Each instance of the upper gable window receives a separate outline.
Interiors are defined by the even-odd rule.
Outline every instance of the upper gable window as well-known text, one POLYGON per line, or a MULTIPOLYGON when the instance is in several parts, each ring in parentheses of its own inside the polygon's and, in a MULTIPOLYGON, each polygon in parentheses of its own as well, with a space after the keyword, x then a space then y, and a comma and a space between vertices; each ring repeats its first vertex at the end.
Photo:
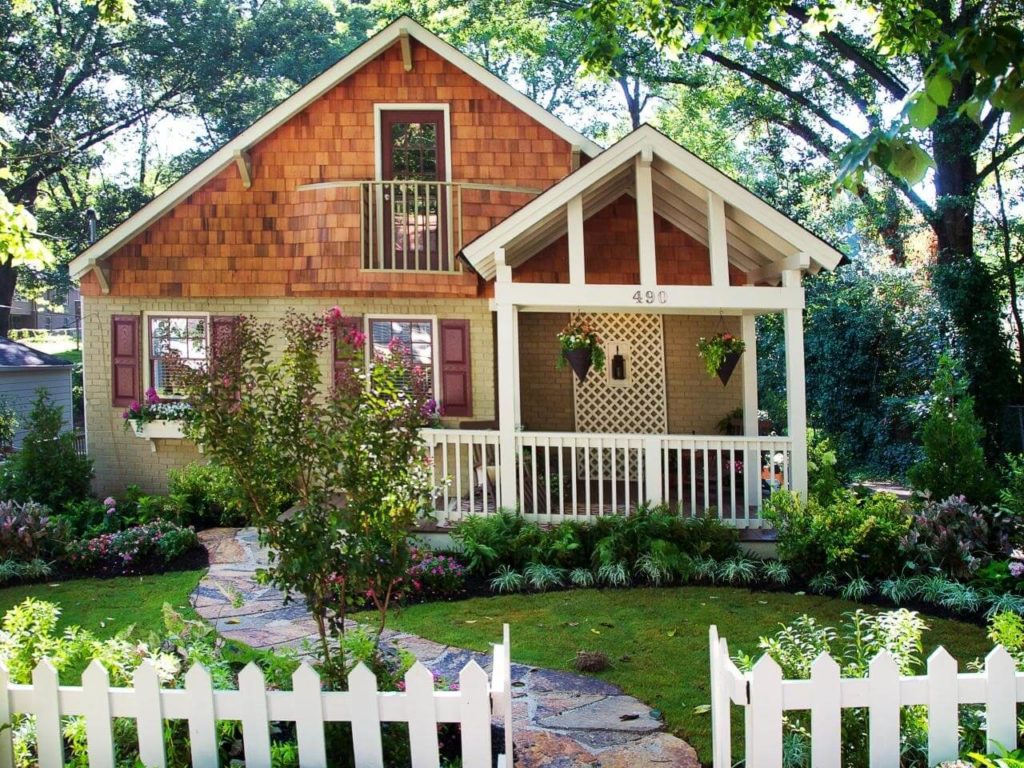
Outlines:
POLYGON ((445 123, 445 114, 443 110, 389 110, 381 111, 381 180, 447 181, 447 153, 445 123))

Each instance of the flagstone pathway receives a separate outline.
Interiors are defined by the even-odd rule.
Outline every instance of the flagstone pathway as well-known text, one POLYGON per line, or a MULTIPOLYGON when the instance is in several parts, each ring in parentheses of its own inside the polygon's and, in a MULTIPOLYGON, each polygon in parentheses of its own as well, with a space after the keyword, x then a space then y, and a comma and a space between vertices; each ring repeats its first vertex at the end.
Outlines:
MULTIPOLYGON (((515 764, 520 768, 571 768, 578 765, 599 768, 641 768, 645 766, 676 766, 698 768, 699 762, 692 747, 664 730, 663 722, 651 717, 650 708, 610 683, 587 676, 512 664, 515 764)), ((199 534, 210 555, 210 569, 192 595, 192 604, 201 616, 213 624, 222 636, 260 648, 294 647, 302 653, 316 633, 314 622, 301 602, 285 605, 280 591, 255 582, 255 569, 267 564, 266 552, 260 549, 254 529, 210 529, 199 534)), ((490 672, 490 655, 447 646, 404 633, 386 632, 386 640, 411 652, 430 669, 446 679, 456 679, 459 670, 472 658, 490 672)))

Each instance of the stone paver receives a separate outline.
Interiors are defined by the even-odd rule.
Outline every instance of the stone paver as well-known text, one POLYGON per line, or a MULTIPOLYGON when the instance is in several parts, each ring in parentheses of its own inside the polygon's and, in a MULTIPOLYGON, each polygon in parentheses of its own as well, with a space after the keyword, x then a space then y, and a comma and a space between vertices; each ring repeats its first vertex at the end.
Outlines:
MULTIPOLYGON (((595 768, 643 768, 647 766, 678 766, 682 768, 698 768, 699 762, 692 747, 664 730, 662 722, 651 716, 651 708, 606 681, 582 675, 512 664, 515 765, 521 768, 572 768, 579 765, 595 768)), ((256 532, 251 529, 212 529, 200 533, 200 539, 209 552, 211 568, 192 595, 192 603, 197 612, 216 627, 223 636, 260 648, 289 647, 306 652, 316 636, 315 627, 301 600, 286 603, 280 591, 258 583, 255 570, 267 564, 266 552, 259 547, 256 532)), ((490 672, 490 656, 433 642, 413 635, 387 631, 386 641, 409 651, 436 674, 450 680, 457 679, 458 672, 471 658, 490 672)))

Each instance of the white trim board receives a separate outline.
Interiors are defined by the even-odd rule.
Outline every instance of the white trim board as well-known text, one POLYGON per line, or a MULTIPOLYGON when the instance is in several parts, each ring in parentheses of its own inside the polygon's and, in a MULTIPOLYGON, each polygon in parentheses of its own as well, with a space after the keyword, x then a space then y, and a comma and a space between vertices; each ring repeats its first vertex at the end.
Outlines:
POLYGON ((78 280, 93 266, 165 214, 235 161, 235 153, 248 150, 334 87, 401 40, 403 33, 447 60, 484 86, 572 145, 581 147, 588 156, 594 157, 603 150, 600 146, 570 127, 552 114, 408 16, 401 16, 389 25, 268 112, 117 227, 81 253, 69 265, 71 277, 78 280))

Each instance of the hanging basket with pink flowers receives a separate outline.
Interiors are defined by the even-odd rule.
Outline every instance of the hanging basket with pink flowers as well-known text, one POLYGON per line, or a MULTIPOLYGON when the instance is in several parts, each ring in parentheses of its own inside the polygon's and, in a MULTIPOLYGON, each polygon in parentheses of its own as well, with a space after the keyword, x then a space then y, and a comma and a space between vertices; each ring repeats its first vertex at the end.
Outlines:
POLYGON ((711 337, 701 337, 697 344, 699 356, 703 361, 708 375, 712 377, 716 376, 722 381, 723 385, 727 384, 745 348, 745 344, 743 340, 728 332, 720 332, 711 337))

